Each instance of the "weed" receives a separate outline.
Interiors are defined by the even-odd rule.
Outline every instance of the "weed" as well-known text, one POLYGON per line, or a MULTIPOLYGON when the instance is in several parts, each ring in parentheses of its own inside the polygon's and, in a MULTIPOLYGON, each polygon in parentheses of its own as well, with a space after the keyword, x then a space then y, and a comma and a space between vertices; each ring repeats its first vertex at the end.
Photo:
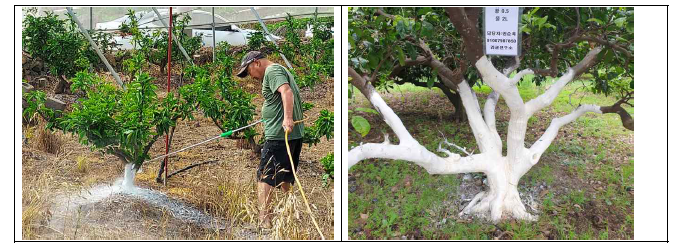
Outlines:
POLYGON ((76 160, 76 168, 77 172, 81 173, 85 173, 87 171, 89 164, 89 159, 85 157, 81 156, 78 156, 76 160))

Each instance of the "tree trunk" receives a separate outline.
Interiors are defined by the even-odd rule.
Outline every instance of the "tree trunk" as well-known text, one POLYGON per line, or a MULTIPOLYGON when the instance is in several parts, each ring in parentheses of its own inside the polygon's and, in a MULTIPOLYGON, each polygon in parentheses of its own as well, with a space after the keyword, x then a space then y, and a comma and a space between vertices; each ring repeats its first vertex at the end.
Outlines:
POLYGON ((454 92, 444 85, 437 84, 436 86, 440 88, 449 100, 453 106, 454 108, 454 115, 456 119, 457 122, 460 123, 467 121, 467 117, 466 112, 463 106, 462 101, 459 94, 455 92, 454 92))
POLYGON ((460 214, 475 214, 496 222, 504 218, 511 218, 521 220, 536 220, 537 216, 528 213, 517 190, 519 179, 535 165, 554 139, 562 126, 571 122, 587 112, 603 114, 610 111, 595 105, 586 104, 578 107, 567 115, 553 119, 550 125, 539 139, 527 149, 524 142, 528 119, 536 112, 550 105, 565 85, 574 79, 579 70, 583 70, 593 63, 601 49, 595 48, 578 64, 570 69, 562 76, 543 94, 525 103, 519 93, 517 83, 524 75, 534 73, 529 69, 521 70, 511 78, 497 70, 486 56, 481 56, 475 63, 483 81, 494 90, 486 100, 482 111, 475 93, 464 79, 459 80, 451 90, 456 90, 466 114, 469 124, 478 146, 479 154, 471 154, 464 148, 451 143, 446 139, 440 143, 437 152, 448 155, 444 158, 428 150, 414 139, 399 118, 380 96, 371 84, 355 71, 352 67, 348 67, 349 80, 371 103, 398 138, 399 144, 391 144, 387 135, 384 143, 372 143, 362 144, 348 151, 348 168, 365 159, 378 158, 408 161, 422 167, 430 174, 450 174, 474 172, 483 172, 487 175, 489 189, 476 195, 460 214), (501 95, 510 111, 510 116, 507 132, 507 155, 503 155, 502 142, 495 125, 495 108, 501 95), (467 155, 462 156, 443 148, 444 144, 462 151, 467 155))
POLYGON ((166 76, 165 73, 165 68, 167 63, 165 61, 164 63, 160 63, 159 66, 159 70, 160 76, 166 76))
POLYGON ((487 218, 495 222, 503 218, 511 218, 523 220, 537 220, 538 217, 528 213, 517 189, 518 182, 521 176, 528 171, 530 167, 522 167, 517 165, 526 164, 531 164, 527 161, 520 161, 511 166, 506 157, 501 157, 496 159, 498 166, 489 169, 486 173, 489 190, 478 193, 465 208, 461 211, 459 215, 471 214, 483 218, 487 218))

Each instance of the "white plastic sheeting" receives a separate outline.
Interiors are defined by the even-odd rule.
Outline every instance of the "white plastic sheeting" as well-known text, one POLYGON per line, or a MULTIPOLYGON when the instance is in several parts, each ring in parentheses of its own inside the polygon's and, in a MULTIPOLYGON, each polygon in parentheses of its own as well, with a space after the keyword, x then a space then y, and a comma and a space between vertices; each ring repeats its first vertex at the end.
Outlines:
MULTIPOLYGON (((74 7, 73 10, 78 19, 86 26, 93 26, 96 31, 117 31, 122 23, 128 23, 128 10, 134 10, 139 19, 139 27, 144 31, 154 31, 154 29, 164 29, 152 10, 148 7, 74 7)), ((225 41, 232 45, 246 45, 250 34, 258 30, 240 28, 238 25, 258 22, 250 7, 215 7, 214 20, 216 24, 216 43, 225 41)), ((189 14, 192 18, 187 28, 193 36, 202 36, 204 46, 212 47, 212 7, 172 7, 172 14, 185 13, 189 14)), ((283 19, 289 14, 298 17, 308 17, 317 12, 319 16, 333 16, 333 7, 254 7, 264 21, 283 19)), ((63 18, 68 18, 65 7, 37 7, 39 15, 45 15, 44 11, 52 12, 63 18)), ((121 49, 133 49, 133 45, 129 42, 131 37, 123 37, 115 34, 115 40, 121 49)), ((164 20, 168 21, 169 8, 157 7, 164 20)), ((280 37, 272 35, 276 39, 280 39, 280 37)), ((23 7, 25 13, 28 8, 23 7)))

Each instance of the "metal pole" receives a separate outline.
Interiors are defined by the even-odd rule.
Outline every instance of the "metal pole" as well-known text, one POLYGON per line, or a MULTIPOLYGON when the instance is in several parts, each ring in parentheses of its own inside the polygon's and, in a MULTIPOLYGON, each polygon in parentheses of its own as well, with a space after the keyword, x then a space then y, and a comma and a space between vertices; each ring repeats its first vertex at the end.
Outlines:
MULTIPOLYGON (((277 45, 276 41, 273 39, 271 34, 268 30, 262 19, 260 17, 258 13, 253 6, 251 9, 257 19, 261 25, 264 31, 267 35, 268 39, 275 45, 277 45)), ((282 58, 285 62, 287 66, 291 69, 293 69, 293 68, 290 63, 285 56, 281 53, 279 53, 282 58)))
POLYGON ((90 19, 89 24, 90 30, 93 30, 93 7, 90 7, 89 9, 90 15, 90 19))
MULTIPOLYGON (((194 65, 193 61, 192 61, 183 47, 176 36, 174 35, 173 34, 173 30, 172 32, 170 28, 169 36, 170 35, 176 43, 179 48, 184 56, 191 65, 194 65)), ((169 28, 170 25, 163 21, 161 16, 157 10, 157 9, 153 7, 152 9, 156 14, 157 15, 159 20, 163 25, 165 28, 169 28)), ((171 10, 169 14, 170 17, 170 19, 172 15, 171 10)))
POLYGON ((212 17, 213 15, 212 23, 212 27, 213 45, 212 49, 213 51, 212 55, 213 59, 213 62, 215 62, 215 58, 216 42, 215 24, 215 9, 216 8, 212 7, 212 17))
POLYGON ((101 60, 106 66, 118 84, 122 89, 126 90, 126 88, 123 84, 119 76, 109 63, 102 53, 99 47, 98 46, 92 39, 85 28, 83 27, 81 23, 76 17, 73 12, 71 7, 67 7, 68 14, 69 14, 72 19, 73 20, 74 20, 84 36, 86 37, 89 42, 91 46, 96 52, 100 58, 101 60))
MULTIPOLYGON (((173 29, 172 31, 173 26, 172 17, 172 7, 170 7, 169 10, 169 23, 168 46, 168 51, 167 55, 168 59, 167 69, 168 73, 167 93, 171 92, 170 91, 171 66, 172 37, 173 29)), ((165 156, 164 160, 165 166, 165 173, 164 184, 166 187, 166 179, 168 176, 168 157, 165 156)), ((169 135, 167 132, 165 135, 165 154, 169 154, 169 135)))

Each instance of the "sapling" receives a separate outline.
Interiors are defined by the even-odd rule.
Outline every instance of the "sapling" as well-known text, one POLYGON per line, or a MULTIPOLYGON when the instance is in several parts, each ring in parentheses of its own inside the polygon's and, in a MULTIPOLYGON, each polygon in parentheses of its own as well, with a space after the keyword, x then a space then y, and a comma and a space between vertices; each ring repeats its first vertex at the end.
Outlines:
POLYGON ((76 74, 72 81, 72 91, 85 93, 84 97, 80 98, 72 106, 70 111, 66 111, 57 116, 55 112, 44 107, 44 97, 38 90, 26 95, 29 109, 24 111, 27 116, 30 112, 38 113, 48 121, 46 128, 76 135, 82 144, 89 145, 91 149, 98 150, 115 156, 134 170, 138 170, 146 159, 150 158, 149 153, 152 146, 160 136, 168 132, 170 127, 174 126, 179 119, 185 119, 193 109, 189 104, 183 102, 170 93, 160 99, 155 92, 157 88, 152 82, 153 78, 143 72, 135 74, 135 78, 130 82, 126 84, 126 90, 121 89, 106 81, 96 74, 83 71, 76 74))

